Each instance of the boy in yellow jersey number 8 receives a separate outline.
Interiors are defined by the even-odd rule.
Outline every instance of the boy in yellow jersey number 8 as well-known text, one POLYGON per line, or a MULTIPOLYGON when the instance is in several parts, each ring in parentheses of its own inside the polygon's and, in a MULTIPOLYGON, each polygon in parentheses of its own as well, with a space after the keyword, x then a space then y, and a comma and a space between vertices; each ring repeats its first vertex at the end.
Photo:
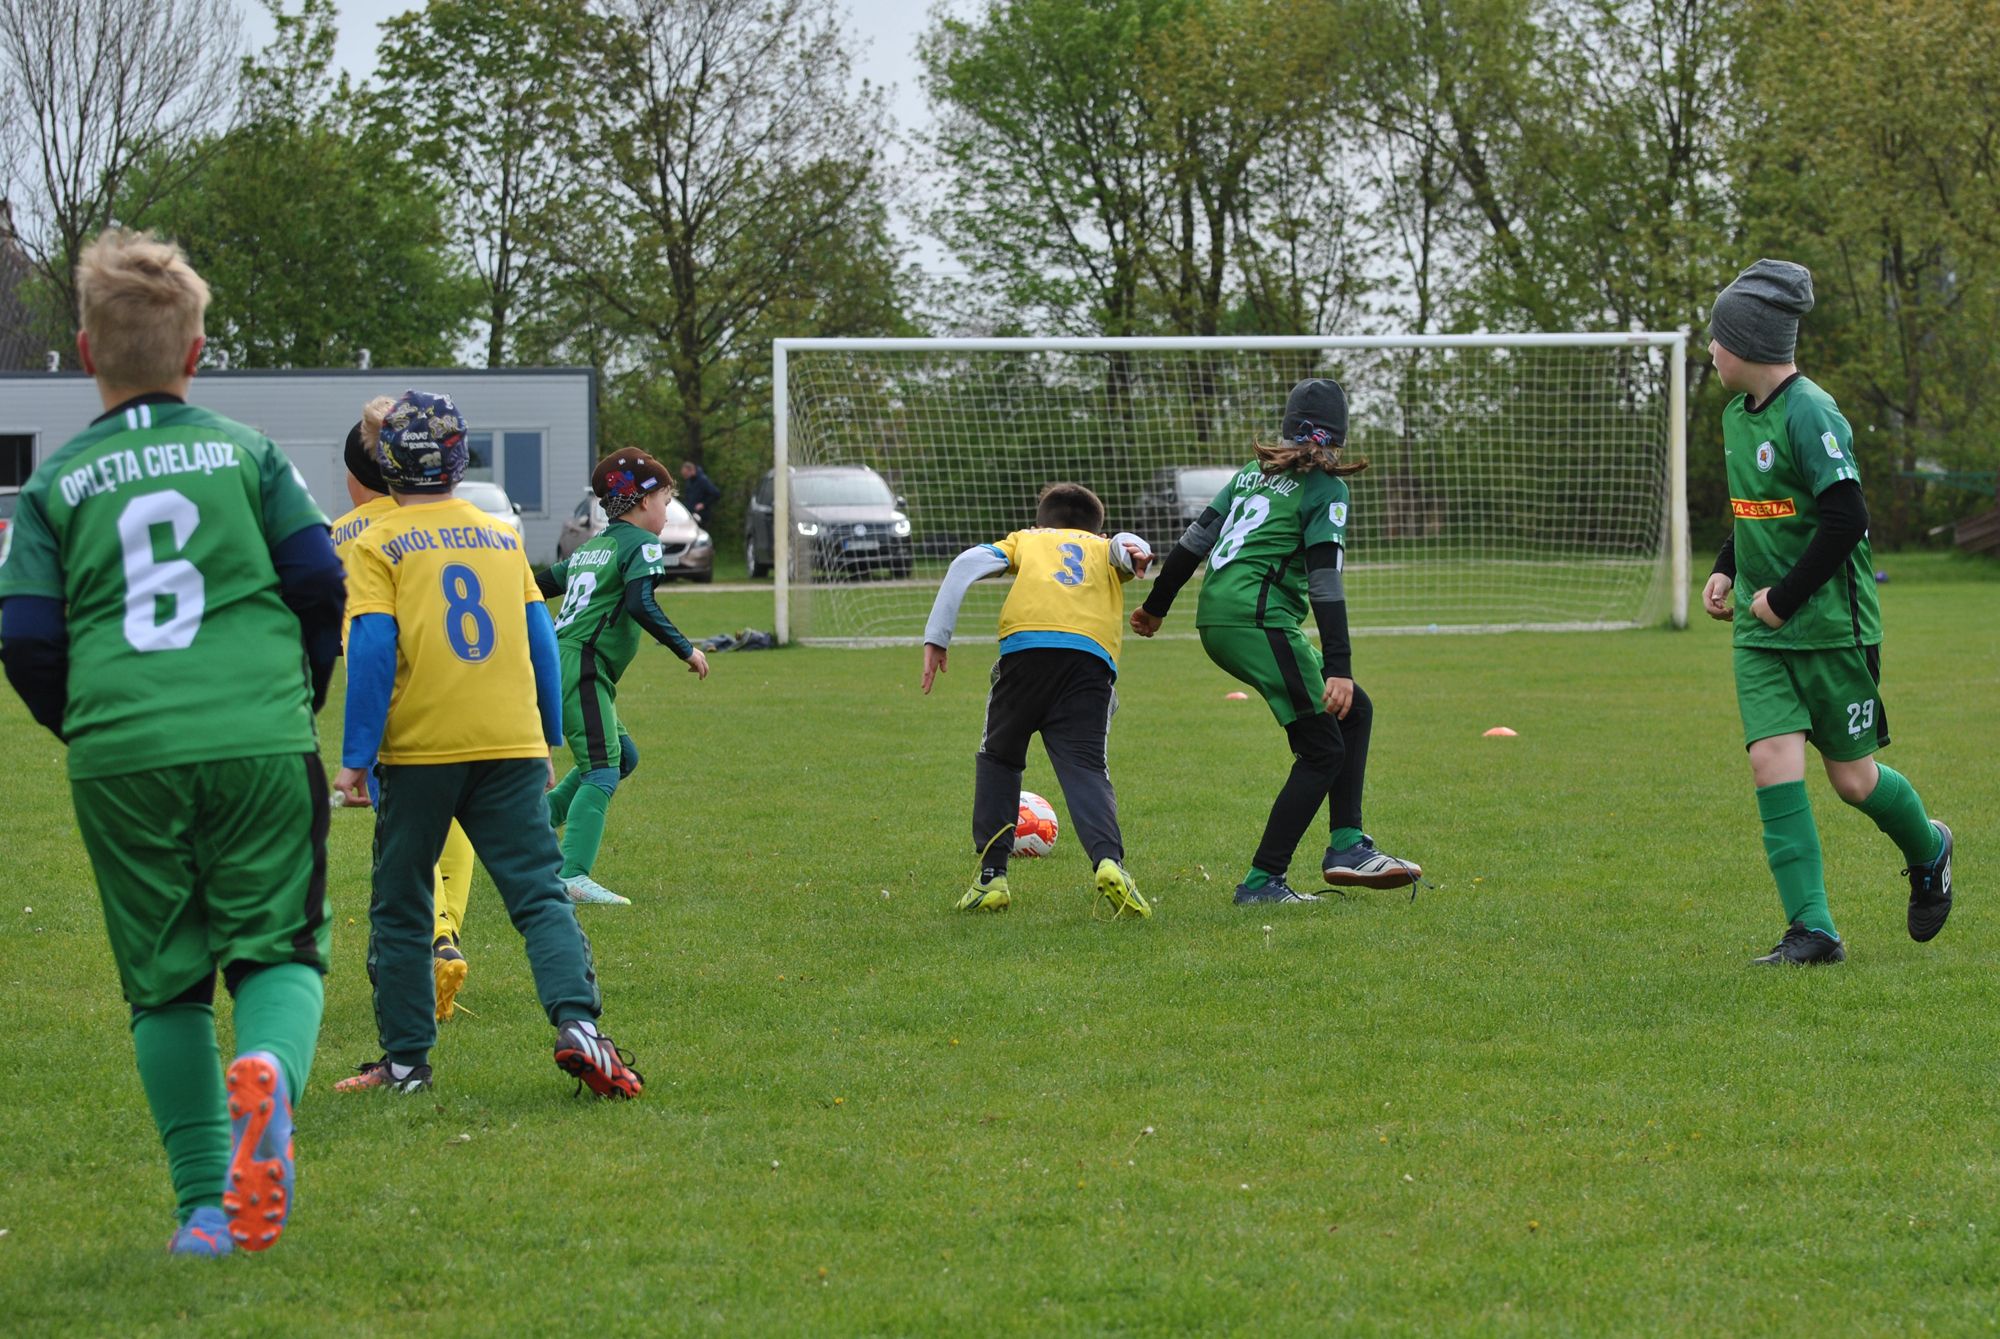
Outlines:
MULTIPOLYGON (((433 941, 433 972, 436 998, 435 1017, 446 1022, 456 1013, 456 999, 468 973, 468 964, 459 946, 468 900, 475 853, 459 822, 453 819, 436 871, 435 923, 433 941)), ((380 395, 364 407, 362 419, 349 430, 344 448, 348 492, 353 508, 333 523, 333 542, 344 563, 353 552, 356 539, 381 517, 394 514, 397 508, 374 457, 381 420, 396 402, 390 397, 380 395)), ((334 797, 336 805, 344 798, 336 791, 334 797)), ((343 647, 347 629, 343 623, 343 647)))
POLYGON ((380 797, 370 911, 370 952, 381 1059, 365 1063, 336 1089, 412 1092, 429 1087, 436 1020, 429 947, 434 926, 434 870, 453 817, 467 830, 524 941, 538 997, 557 1034, 555 1062, 600 1096, 637 1097, 643 1081, 595 1025, 602 1006, 591 951, 558 875, 561 859, 543 796, 554 780, 549 748, 560 741, 560 685, 553 628, 517 535, 452 495, 467 463, 466 425, 448 396, 410 390, 383 417, 375 455, 397 508, 356 537, 351 561, 346 718, 338 786, 351 804, 368 804, 367 772, 375 770, 380 797))

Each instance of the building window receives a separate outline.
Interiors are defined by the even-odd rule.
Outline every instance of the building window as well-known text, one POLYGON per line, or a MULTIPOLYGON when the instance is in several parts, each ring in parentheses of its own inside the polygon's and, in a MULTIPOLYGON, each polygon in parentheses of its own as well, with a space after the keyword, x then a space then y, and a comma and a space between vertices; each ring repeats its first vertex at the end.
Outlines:
POLYGON ((527 514, 544 514, 543 434, 539 431, 508 431, 502 434, 503 481, 511 499, 527 514))
POLYGON ((20 486, 26 483, 34 467, 34 447, 35 437, 31 434, 0 434, 0 486, 20 486))
POLYGON ((473 431, 467 434, 469 456, 465 479, 498 482, 524 514, 545 515, 544 464, 544 432, 537 430, 473 431))

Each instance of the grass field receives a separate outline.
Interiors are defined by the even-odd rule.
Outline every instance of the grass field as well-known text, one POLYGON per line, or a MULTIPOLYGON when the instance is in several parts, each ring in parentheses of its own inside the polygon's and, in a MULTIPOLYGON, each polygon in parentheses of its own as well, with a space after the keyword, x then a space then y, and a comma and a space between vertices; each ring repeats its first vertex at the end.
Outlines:
MULTIPOLYGON (((1747 969, 1782 931, 1740 746, 1725 631, 1362 639, 1355 659, 1379 709, 1367 817, 1383 846, 1423 861, 1436 887, 1289 909, 1228 904, 1287 759, 1278 730, 1187 642, 1129 646, 1111 752, 1135 875, 1158 908, 1150 923, 1092 923, 1082 856, 1067 834, 1053 859, 1016 865, 1014 911, 974 920, 949 912, 967 880, 970 782, 991 648, 965 647, 931 700, 918 696, 915 649, 722 655, 705 685, 648 648, 620 698, 645 761, 617 798, 599 875, 637 905, 585 911, 608 1001, 605 1023, 648 1075, 646 1098, 626 1107, 577 1100, 552 1064, 518 940, 483 882, 471 903, 469 1017, 445 1028, 432 1095, 333 1097, 330 1083, 376 1049, 363 967, 369 819, 334 815, 336 956, 317 1070, 299 1112, 299 1205, 277 1250, 209 1264, 163 1257, 172 1208, 56 746, 6 693, 0 715, 10 896, 0 915, 0 1333, 430 1334, 1565 1333, 1990 1333, 2000 1304, 2000 935, 1991 853, 2000 848, 2000 579, 1961 562, 1902 557, 1883 591, 1892 760, 1958 833, 1960 909, 1934 944, 1908 941, 1897 852, 1817 777, 1810 782, 1849 963, 1813 972, 1747 969)), ((767 597, 668 590, 666 607, 695 636, 770 621, 767 597)), ((1026 784, 1056 798, 1045 759, 1034 757, 1026 784)))

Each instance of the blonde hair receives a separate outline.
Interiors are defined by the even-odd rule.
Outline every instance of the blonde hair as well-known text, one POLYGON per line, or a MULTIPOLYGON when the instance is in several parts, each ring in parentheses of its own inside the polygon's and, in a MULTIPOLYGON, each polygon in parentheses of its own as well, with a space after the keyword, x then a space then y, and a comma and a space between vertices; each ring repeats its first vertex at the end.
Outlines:
POLYGON ((1348 463, 1341 462, 1341 446, 1320 445, 1310 441, 1273 443, 1260 440, 1252 444, 1263 474, 1272 476, 1316 470, 1337 476, 1351 475, 1366 469, 1369 461, 1363 459, 1348 463))
POLYGON ((184 377, 189 346, 203 335, 205 311, 211 297, 208 285, 192 268, 180 247, 149 233, 112 227, 87 244, 75 269, 80 319, 87 336, 97 379, 119 389, 142 390, 168 386, 184 377))
POLYGON ((379 460, 381 428, 387 416, 397 403, 395 398, 379 394, 365 404, 361 413, 361 430, 363 443, 370 456, 379 460))

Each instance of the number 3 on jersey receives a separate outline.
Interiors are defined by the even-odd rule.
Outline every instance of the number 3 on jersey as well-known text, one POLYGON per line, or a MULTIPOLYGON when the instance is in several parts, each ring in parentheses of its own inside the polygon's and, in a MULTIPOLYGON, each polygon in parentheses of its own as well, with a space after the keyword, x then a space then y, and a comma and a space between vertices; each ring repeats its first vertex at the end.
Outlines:
POLYGON ((1210 569, 1221 569, 1237 556, 1250 536, 1270 515, 1270 500, 1260 494, 1236 497, 1225 520, 1222 532, 1210 556, 1210 569))
POLYGON ((1060 584, 1072 587, 1082 584, 1085 578, 1084 567, 1084 552, 1081 545, 1074 543, 1065 543, 1058 547, 1064 561, 1063 569, 1053 573, 1053 579, 1060 584))
POLYGON ((494 648, 496 632, 492 617, 480 602, 482 590, 476 571, 466 565, 454 563, 446 566, 439 575, 446 604, 445 628, 447 639, 455 655, 463 661, 480 662, 488 658, 494 648))

